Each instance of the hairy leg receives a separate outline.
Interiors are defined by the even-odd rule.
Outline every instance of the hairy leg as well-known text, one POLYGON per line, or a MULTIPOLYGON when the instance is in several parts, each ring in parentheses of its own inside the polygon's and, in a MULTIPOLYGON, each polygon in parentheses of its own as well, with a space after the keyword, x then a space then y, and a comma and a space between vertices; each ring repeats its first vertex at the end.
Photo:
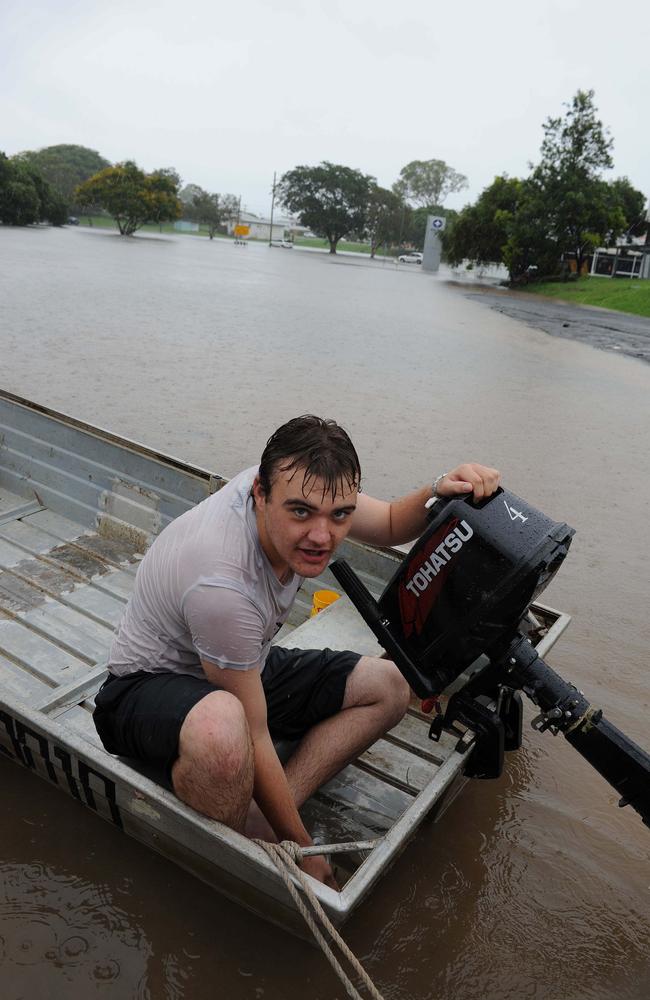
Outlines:
POLYGON ((215 691, 200 700, 189 712, 180 731, 178 757, 172 768, 172 783, 176 795, 199 812, 219 821, 242 833, 253 792, 253 748, 243 708, 238 699, 224 691, 215 691))
POLYGON ((303 738, 285 768, 288 781, 298 806, 302 805, 307 798, 385 732, 396 725, 403 716, 408 706, 410 691, 406 682, 395 665, 387 660, 363 656, 348 677, 343 704, 340 712, 313 727, 303 738))

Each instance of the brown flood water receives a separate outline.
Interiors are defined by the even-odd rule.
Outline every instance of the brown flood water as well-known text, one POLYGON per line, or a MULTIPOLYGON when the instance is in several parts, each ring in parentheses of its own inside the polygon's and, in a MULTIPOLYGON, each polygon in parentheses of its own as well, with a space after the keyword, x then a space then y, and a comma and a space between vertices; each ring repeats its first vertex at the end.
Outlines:
MULTIPOLYGON (((121 240, 108 232, 0 229, 0 386, 228 475, 255 461, 270 431, 287 417, 309 410, 338 418, 350 431, 361 455, 367 492, 396 497, 465 458, 501 467, 507 486, 578 531, 568 558, 546 595, 547 602, 572 613, 575 619, 548 659, 635 740, 650 748, 649 600, 650 365, 528 328, 414 268, 251 245, 244 249, 189 237, 121 240)), ((498 782, 472 782, 437 826, 426 826, 344 933, 388 1000, 523 1000, 646 1000, 650 993, 650 832, 563 740, 526 729, 525 744, 498 782)), ((2 1000, 233 998, 237 1000, 327 1000, 345 995, 319 953, 223 900, 172 865, 137 845, 32 775, 0 759, 3 814, 0 824, 0 976, 2 1000)))

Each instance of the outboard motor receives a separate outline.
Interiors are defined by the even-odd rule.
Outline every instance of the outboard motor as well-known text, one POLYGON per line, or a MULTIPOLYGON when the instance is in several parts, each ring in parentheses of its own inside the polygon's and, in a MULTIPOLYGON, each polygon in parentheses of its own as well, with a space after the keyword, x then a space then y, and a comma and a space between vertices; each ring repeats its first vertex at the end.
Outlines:
POLYGON ((428 526, 399 567, 377 602, 344 559, 335 561, 330 569, 418 696, 428 698, 452 691, 445 713, 434 718, 429 736, 438 740, 443 729, 459 735, 459 749, 472 748, 464 773, 479 778, 497 777, 502 773, 504 752, 521 746, 523 691, 541 710, 532 725, 541 731, 559 732, 622 794, 620 805, 630 804, 650 826, 650 756, 605 719, 572 684, 565 681, 540 658, 521 627, 530 605, 548 584, 566 556, 574 531, 567 524, 557 523, 501 487, 490 498, 476 503, 471 496, 442 499, 433 505, 428 526))

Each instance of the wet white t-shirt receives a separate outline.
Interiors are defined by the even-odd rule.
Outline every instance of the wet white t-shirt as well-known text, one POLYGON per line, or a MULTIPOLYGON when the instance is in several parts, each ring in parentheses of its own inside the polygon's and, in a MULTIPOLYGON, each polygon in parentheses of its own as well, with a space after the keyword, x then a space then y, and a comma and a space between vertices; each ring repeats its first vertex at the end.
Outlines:
POLYGON ((285 585, 278 580, 260 543, 250 490, 257 471, 257 466, 239 474, 220 490, 169 524, 152 544, 138 569, 134 590, 111 647, 109 670, 119 677, 139 670, 177 672, 205 678, 200 662, 201 658, 222 668, 244 670, 263 667, 273 636, 285 621, 303 579, 294 573, 285 585))

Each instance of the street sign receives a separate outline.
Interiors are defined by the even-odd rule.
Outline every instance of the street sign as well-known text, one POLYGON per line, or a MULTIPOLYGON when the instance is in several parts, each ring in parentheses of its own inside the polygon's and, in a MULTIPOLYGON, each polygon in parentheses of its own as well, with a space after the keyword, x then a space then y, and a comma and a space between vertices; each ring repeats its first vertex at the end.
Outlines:
POLYGON ((429 215, 427 219, 427 226, 423 251, 422 270, 432 273, 436 273, 439 269, 442 247, 441 234, 445 227, 445 217, 438 217, 429 215))

